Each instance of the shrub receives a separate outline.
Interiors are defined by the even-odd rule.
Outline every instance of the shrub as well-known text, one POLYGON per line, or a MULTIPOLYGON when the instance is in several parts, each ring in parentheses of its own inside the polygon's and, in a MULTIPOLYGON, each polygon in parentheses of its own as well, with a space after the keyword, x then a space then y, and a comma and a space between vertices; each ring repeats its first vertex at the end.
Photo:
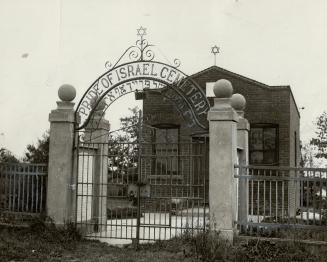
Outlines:
POLYGON ((190 257, 196 260, 191 261, 215 262, 216 261, 241 261, 245 262, 260 261, 269 261, 273 262, 286 261, 324 261, 324 255, 319 252, 312 252, 312 248, 306 244, 296 241, 281 241, 262 239, 259 238, 242 242, 238 241, 232 245, 227 241, 221 238, 221 234, 218 232, 211 232, 208 230, 192 236, 188 230, 182 235, 165 243, 161 242, 155 244, 154 249, 164 249, 173 252, 180 252, 182 250, 184 257, 190 257))
POLYGON ((48 218, 42 219, 44 218, 36 218, 31 222, 30 227, 31 231, 36 234, 41 238, 49 242, 52 242, 59 243, 63 245, 73 242, 78 241, 82 239, 82 235, 81 234, 74 223, 70 222, 65 223, 64 225, 59 227, 54 224, 52 219, 48 218))

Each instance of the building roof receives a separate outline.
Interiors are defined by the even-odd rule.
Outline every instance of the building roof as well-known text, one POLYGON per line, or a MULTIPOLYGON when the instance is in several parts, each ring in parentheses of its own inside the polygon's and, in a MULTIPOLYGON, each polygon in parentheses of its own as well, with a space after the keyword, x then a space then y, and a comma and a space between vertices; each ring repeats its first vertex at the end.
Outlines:
POLYGON ((206 74, 210 71, 215 71, 224 73, 233 77, 241 79, 244 81, 249 82, 254 84, 265 88, 269 88, 270 86, 260 82, 247 77, 241 75, 225 69, 217 66, 212 66, 191 75, 189 76, 192 78, 198 77, 204 74, 206 74))
POLYGON ((225 69, 214 65, 191 75, 188 77, 195 78, 200 77, 200 76, 208 73, 211 71, 215 71, 226 74, 230 76, 253 84, 259 87, 273 91, 284 90, 288 90, 290 93, 296 108, 297 112, 300 118, 300 113, 299 111, 290 86, 288 85, 269 86, 269 85, 263 83, 250 78, 244 76, 225 69))

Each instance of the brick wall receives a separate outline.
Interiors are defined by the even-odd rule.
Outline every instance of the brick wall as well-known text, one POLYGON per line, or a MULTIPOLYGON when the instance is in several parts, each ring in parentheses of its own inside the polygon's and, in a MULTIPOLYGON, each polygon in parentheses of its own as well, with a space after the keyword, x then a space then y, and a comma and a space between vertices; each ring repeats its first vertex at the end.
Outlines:
MULTIPOLYGON (((297 112, 295 104, 288 86, 274 87, 270 87, 266 85, 246 78, 217 67, 211 67, 193 76, 194 80, 205 90, 206 82, 214 82, 220 79, 225 79, 230 80, 234 88, 234 93, 240 93, 247 99, 247 105, 245 111, 245 118, 247 118, 250 124, 262 123, 269 124, 277 124, 279 128, 278 140, 279 150, 278 148, 279 165, 284 166, 288 166, 294 164, 294 140, 294 131, 299 138, 299 116, 297 112)), ((149 116, 148 124, 159 124, 161 123, 179 125, 181 137, 196 133, 207 132, 198 127, 188 127, 180 113, 176 110, 173 103, 165 99, 160 94, 148 92, 146 98, 143 102, 143 107, 145 116, 149 116)), ((213 98, 209 98, 210 105, 213 105, 213 98)), ((299 149, 297 153, 299 159, 299 149)))
MULTIPOLYGON (((234 93, 240 93, 246 98, 247 104, 245 111, 245 118, 249 120, 250 125, 259 124, 273 124, 278 126, 278 165, 283 166, 294 166, 296 158, 299 164, 300 157, 299 140, 299 114, 289 86, 276 86, 272 87, 233 73, 217 67, 211 67, 203 71, 192 76, 195 81, 205 90, 207 82, 214 82, 220 79, 226 79, 232 82, 234 93), (295 131, 297 142, 297 151, 295 148, 295 131)), ((173 103, 164 98, 156 92, 150 91, 143 102, 144 117, 147 124, 154 125, 170 125, 179 126, 180 130, 180 141, 189 141, 189 135, 197 133, 206 133, 209 131, 196 127, 189 128, 187 121, 177 110, 173 103)), ((294 209, 296 195, 294 186, 286 183, 275 185, 274 190, 265 193, 275 195, 278 191, 278 199, 272 199, 272 206, 278 206, 278 215, 282 214, 290 208, 294 209)), ((259 209, 264 212, 263 203, 263 191, 261 191, 259 198, 259 209)), ((255 199, 257 199, 257 189, 255 184, 253 190, 255 199)), ((208 98, 211 105, 213 105, 213 98, 208 98)), ((255 202, 252 207, 257 208, 255 202)), ((206 181, 209 175, 206 174, 206 181)))

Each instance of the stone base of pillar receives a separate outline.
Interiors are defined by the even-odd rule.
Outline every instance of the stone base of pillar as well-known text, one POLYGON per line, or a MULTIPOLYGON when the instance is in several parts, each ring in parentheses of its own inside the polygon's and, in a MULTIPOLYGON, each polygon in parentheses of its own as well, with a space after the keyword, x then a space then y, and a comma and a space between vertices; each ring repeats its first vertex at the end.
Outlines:
POLYGON ((233 243, 234 235, 235 237, 236 233, 234 230, 227 229, 225 230, 221 229, 219 232, 219 237, 223 240, 227 241, 231 243, 233 243))

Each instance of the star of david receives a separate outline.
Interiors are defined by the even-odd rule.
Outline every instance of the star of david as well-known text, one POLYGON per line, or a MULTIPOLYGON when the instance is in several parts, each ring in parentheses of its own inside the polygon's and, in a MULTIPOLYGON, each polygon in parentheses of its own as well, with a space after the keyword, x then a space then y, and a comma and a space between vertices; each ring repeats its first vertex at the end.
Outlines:
POLYGON ((140 36, 142 38, 145 34, 146 36, 146 28, 143 28, 142 26, 138 29, 137 30, 137 36, 140 36))
POLYGON ((212 49, 211 51, 215 56, 218 52, 219 54, 220 48, 216 45, 211 48, 212 49))

